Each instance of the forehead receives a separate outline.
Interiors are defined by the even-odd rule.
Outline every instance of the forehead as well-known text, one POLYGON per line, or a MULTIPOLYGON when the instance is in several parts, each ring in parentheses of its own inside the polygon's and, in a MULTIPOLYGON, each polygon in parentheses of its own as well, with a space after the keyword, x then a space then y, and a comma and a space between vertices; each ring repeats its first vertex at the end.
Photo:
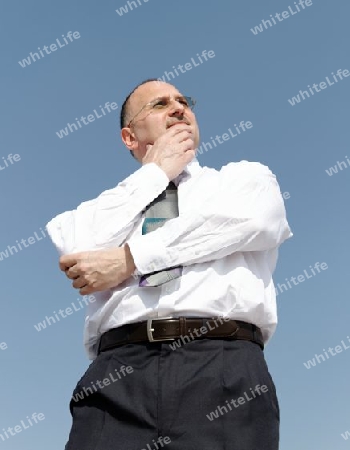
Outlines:
POLYGON ((167 83, 162 82, 152 81, 141 86, 134 92, 130 99, 130 111, 134 112, 143 107, 147 103, 151 101, 156 98, 164 96, 170 96, 183 95, 175 87, 167 83))

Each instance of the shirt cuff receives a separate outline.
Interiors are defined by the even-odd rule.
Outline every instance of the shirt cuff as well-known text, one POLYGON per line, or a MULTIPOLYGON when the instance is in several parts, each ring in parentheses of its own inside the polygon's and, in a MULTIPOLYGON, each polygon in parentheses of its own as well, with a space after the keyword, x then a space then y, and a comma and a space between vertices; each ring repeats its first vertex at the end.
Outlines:
POLYGON ((150 235, 143 235, 131 239, 128 243, 136 268, 134 275, 137 276, 147 274, 168 268, 173 267, 170 255, 167 254, 168 250, 159 239, 150 239, 150 235))

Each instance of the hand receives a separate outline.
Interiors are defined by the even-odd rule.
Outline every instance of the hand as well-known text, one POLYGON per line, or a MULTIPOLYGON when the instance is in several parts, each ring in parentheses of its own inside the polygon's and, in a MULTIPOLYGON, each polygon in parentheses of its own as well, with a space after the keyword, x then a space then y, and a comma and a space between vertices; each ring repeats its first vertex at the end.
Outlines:
POLYGON ((94 292, 106 290, 117 286, 130 277, 136 268, 128 245, 127 244, 123 247, 96 251, 83 252, 62 256, 59 261, 60 269, 65 272, 68 278, 74 280, 72 286, 78 290, 81 295, 86 295, 94 292))
POLYGON ((183 170, 188 163, 194 158, 195 154, 194 141, 195 137, 192 129, 188 124, 181 123, 172 126, 152 144, 147 144, 147 151, 142 161, 142 165, 153 162, 163 169, 170 181, 177 177, 183 170))

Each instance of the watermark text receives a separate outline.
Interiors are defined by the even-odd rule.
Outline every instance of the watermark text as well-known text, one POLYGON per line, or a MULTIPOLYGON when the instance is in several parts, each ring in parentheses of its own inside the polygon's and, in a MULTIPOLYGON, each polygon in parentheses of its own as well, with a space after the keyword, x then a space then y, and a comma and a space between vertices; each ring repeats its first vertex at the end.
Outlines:
POLYGON ((348 158, 348 156, 345 156, 347 163, 344 161, 337 161, 337 163, 336 165, 329 168, 330 169, 325 169, 326 172, 328 176, 333 176, 331 175, 339 173, 338 171, 338 167, 341 171, 344 169, 346 169, 350 167, 350 161, 348 158))
POLYGON ((65 35, 62 34, 62 39, 57 37, 56 41, 49 46, 45 45, 42 50, 39 46, 38 49, 39 53, 37 52, 30 52, 29 56, 18 62, 22 68, 26 67, 46 56, 58 50, 58 48, 62 48, 66 46, 71 42, 80 38, 80 33, 77 31, 74 32, 70 31, 65 35))
POLYGON ((348 335, 347 338, 348 342, 344 342, 344 340, 341 341, 340 345, 336 345, 334 348, 330 347, 326 350, 327 349, 323 349, 323 353, 317 354, 312 359, 307 361, 303 363, 306 368, 309 369, 312 367, 314 367, 318 364, 320 364, 325 361, 330 359, 330 355, 333 357, 340 353, 341 353, 345 350, 350 349, 350 345, 347 345, 347 343, 350 343, 350 338, 348 335))
POLYGON ((44 320, 33 326, 39 332, 44 329, 45 329, 59 321, 73 314, 73 312, 79 311, 89 304, 95 302, 96 298, 92 295, 85 295, 81 300, 78 298, 79 307, 73 302, 71 303, 72 307, 67 307, 63 310, 64 309, 59 309, 57 313, 54 310, 52 316, 45 316, 44 320))
POLYGON ((3 442, 11 438, 10 437, 20 433, 26 429, 28 429, 36 424, 37 424, 45 419, 45 415, 42 413, 36 414, 38 413, 34 413, 30 416, 32 417, 26 416, 26 419, 21 420, 19 425, 15 425, 14 427, 8 427, 7 429, 3 428, 0 434, 0 438, 3 442))
POLYGON ((94 108, 93 113, 86 116, 81 116, 80 119, 75 118, 76 123, 67 123, 67 126, 55 134, 61 139, 66 136, 75 131, 77 131, 83 127, 81 121, 84 125, 84 126, 88 125, 93 122, 97 119, 101 118, 106 115, 106 110, 109 114, 113 110, 117 110, 118 106, 116 102, 106 102, 104 106, 100 105, 99 106, 100 109, 98 113, 94 108))
POLYGON ((286 283, 278 283, 275 288, 276 296, 280 293, 282 293, 305 281, 328 269, 328 265, 324 262, 322 263, 316 262, 313 266, 309 266, 310 270, 308 269, 304 269, 303 274, 299 274, 299 275, 295 277, 285 278, 286 283))
POLYGON ((8 245, 6 249, 2 251, 0 251, 0 261, 2 261, 17 253, 41 240, 42 240, 47 237, 46 233, 45 232, 41 227, 40 229, 40 233, 34 232, 34 236, 32 236, 26 239, 22 238, 20 241, 16 239, 16 244, 12 245, 8 245))
POLYGON ((270 19, 266 20, 262 20, 260 24, 249 30, 255 35, 261 33, 265 30, 274 26, 288 18, 301 12, 307 8, 305 7, 309 7, 313 5, 312 0, 299 0, 299 2, 294 2, 294 10, 292 6, 288 6, 288 10, 286 10, 281 13, 276 13, 274 16, 270 13, 270 19), (278 22, 275 20, 277 18, 278 22))
POLYGON ((1 157, 2 161, 0 161, 0 171, 2 171, 20 161, 21 160, 21 156, 18 154, 16 154, 12 155, 11 153, 6 156, 8 157, 1 157))
POLYGON ((126 366, 122 365, 119 369, 114 370, 115 374, 111 372, 102 380, 98 380, 94 382, 90 382, 91 386, 85 387, 79 392, 73 395, 72 399, 77 402, 93 394, 107 386, 108 386, 118 381, 127 375, 133 372, 133 366, 126 366))
POLYGON ((241 396, 236 399, 231 399, 230 401, 226 400, 226 405, 218 406, 216 410, 205 416, 211 421, 217 419, 230 411, 234 410, 231 405, 237 408, 242 405, 260 396, 268 391, 268 387, 265 385, 257 385, 254 389, 250 388, 248 393, 244 392, 242 396, 241 396))
POLYGON ((320 92, 350 76, 350 71, 346 69, 339 69, 336 74, 333 71, 331 79, 328 76, 324 79, 327 81, 323 81, 318 84, 314 83, 312 86, 308 85, 308 90, 301 91, 301 89, 297 95, 288 100, 288 101, 292 107, 304 100, 320 92))
POLYGON ((203 154, 204 150, 206 152, 214 147, 216 147, 233 138, 234 138, 252 128, 253 126, 252 122, 248 121, 241 121, 239 125, 235 124, 233 125, 235 133, 229 127, 227 131, 221 135, 216 135, 215 138, 210 137, 210 141, 201 143, 201 144, 196 150, 196 156, 199 154, 203 154))

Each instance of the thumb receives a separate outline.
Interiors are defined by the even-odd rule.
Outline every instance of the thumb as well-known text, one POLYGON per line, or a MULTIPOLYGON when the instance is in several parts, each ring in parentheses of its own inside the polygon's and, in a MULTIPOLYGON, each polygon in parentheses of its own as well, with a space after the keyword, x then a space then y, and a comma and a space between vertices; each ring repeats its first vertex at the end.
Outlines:
POLYGON ((189 149, 191 150, 187 150, 185 154, 186 156, 186 160, 191 161, 196 155, 196 149, 189 149))

